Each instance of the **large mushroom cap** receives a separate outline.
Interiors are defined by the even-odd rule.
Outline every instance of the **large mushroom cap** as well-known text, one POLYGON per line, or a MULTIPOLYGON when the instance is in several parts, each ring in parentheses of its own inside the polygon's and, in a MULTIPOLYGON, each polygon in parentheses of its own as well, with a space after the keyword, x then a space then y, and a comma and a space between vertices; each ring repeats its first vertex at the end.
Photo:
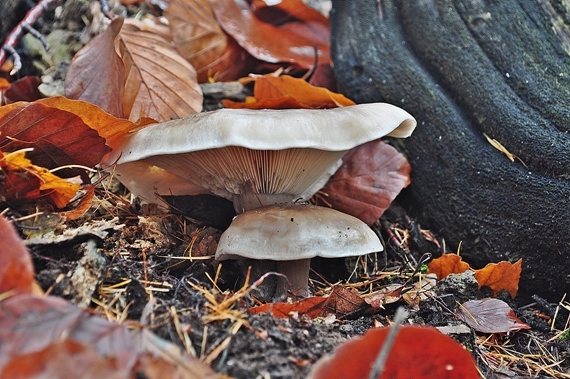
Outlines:
POLYGON ((105 158, 103 165, 110 166, 116 162, 119 174, 123 171, 121 165, 130 162, 144 160, 149 164, 158 166, 190 182, 207 189, 220 196, 234 200, 245 192, 260 194, 288 194, 292 198, 308 198, 321 187, 338 166, 338 161, 346 151, 359 145, 384 136, 409 137, 416 125, 415 119, 405 111, 393 105, 381 103, 372 103, 332 109, 309 110, 305 109, 273 110, 225 109, 202 113, 177 120, 151 125, 128 135, 113 146, 113 151, 105 158))
POLYGON ((273 205, 251 210, 236 217, 228 228, 221 236, 216 253, 216 260, 247 258, 261 260, 289 261, 307 259, 318 256, 329 258, 335 258, 362 255, 375 252, 382 251, 383 247, 377 235, 365 224, 357 218, 332 209, 312 205, 291 203, 284 205, 273 205))

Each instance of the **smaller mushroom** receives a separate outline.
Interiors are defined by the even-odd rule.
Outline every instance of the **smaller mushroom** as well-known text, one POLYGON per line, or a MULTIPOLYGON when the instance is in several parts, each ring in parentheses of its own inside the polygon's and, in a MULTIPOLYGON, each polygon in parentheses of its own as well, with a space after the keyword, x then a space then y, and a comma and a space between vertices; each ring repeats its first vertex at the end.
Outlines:
MULTIPOLYGON (((285 275, 291 285, 292 293, 298 296, 308 296, 308 281, 311 258, 318 256, 328 258, 336 258, 362 255, 382 251, 383 247, 378 237, 367 225, 357 218, 332 209, 301 203, 288 203, 257 208, 239 215, 233 221, 230 226, 221 236, 216 254, 217 260, 234 259, 270 260, 276 262, 275 271, 285 275)), ((285 278, 278 278, 274 298, 279 299, 287 296, 289 287, 285 278)), ((272 289, 264 288, 263 298, 269 299, 273 296, 272 289)))

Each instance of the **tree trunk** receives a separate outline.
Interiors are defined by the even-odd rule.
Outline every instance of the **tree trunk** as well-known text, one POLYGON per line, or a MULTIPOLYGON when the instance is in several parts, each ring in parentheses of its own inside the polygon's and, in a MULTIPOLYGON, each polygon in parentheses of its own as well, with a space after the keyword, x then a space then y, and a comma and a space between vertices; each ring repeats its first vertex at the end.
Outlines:
POLYGON ((405 142, 405 151, 412 166, 411 198, 421 207, 424 220, 428 220, 430 228, 445 237, 447 243, 456 246, 462 241, 462 257, 475 267, 502 260, 515 261, 523 257, 523 268, 520 286, 523 296, 536 293, 556 302, 570 287, 570 101, 570 10, 566 2, 555 0, 519 1, 511 0, 433 0, 415 1, 380 0, 362 0, 356 1, 334 0, 331 15, 332 53, 339 90, 357 102, 385 101, 403 107, 418 119, 418 126, 412 137, 405 142), (486 141, 485 134, 497 140, 518 158, 513 162, 486 141))

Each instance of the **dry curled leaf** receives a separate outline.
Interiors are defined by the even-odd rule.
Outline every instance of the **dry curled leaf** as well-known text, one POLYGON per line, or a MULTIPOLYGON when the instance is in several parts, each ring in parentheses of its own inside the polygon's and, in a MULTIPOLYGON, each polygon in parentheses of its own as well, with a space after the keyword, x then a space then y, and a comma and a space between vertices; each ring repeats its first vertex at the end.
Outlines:
POLYGON ((505 333, 522 329, 530 329, 530 327, 515 316, 514 311, 502 300, 491 298, 467 301, 456 310, 456 316, 477 331, 483 333, 505 333))
POLYGON ((115 41, 123 24, 123 17, 117 17, 104 32, 95 37, 74 56, 65 79, 65 94, 67 98, 85 101, 96 105, 116 117, 124 117, 122 102, 125 80, 125 67, 121 58, 115 50, 115 41))
MULTIPOLYGON (((344 156, 342 165, 321 190, 323 202, 330 204, 333 208, 359 218, 364 222, 370 225, 377 221, 401 190, 409 184, 410 165, 405 157, 394 148, 386 143, 376 140, 357 147, 344 156)), ((317 197, 317 202, 321 200, 317 197)))
POLYGON ((441 257, 433 259, 428 265, 429 271, 430 273, 434 273, 438 279, 443 279, 450 274, 458 274, 470 269, 470 265, 462 260, 461 256, 454 254, 443 254, 441 257))
POLYGON ((240 103, 225 99, 221 101, 228 108, 271 109, 310 108, 314 109, 325 108, 331 108, 354 105, 355 103, 341 94, 332 92, 325 88, 315 87, 308 83, 304 80, 287 75, 275 76, 271 74, 254 78, 254 94, 253 98, 248 98, 245 103, 240 103))
POLYGON ((479 289, 483 286, 489 286, 494 292, 495 297, 500 290, 505 290, 514 298, 518 290, 518 286, 522 269, 522 259, 520 259, 514 263, 504 261, 497 263, 493 263, 486 265, 483 269, 475 270, 475 277, 479 284, 479 289))

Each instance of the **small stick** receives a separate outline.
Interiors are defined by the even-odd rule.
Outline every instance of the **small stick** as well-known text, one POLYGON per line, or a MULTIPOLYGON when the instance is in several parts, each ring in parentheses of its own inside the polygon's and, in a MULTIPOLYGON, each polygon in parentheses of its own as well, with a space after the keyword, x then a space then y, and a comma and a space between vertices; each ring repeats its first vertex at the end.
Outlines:
POLYGON ((26 27, 35 23, 41 16, 56 0, 42 0, 28 12, 25 17, 12 31, 5 40, 4 43, 0 49, 0 67, 9 55, 13 56, 14 62, 14 68, 10 74, 13 75, 22 67, 20 62, 18 69, 16 62, 21 60, 15 49, 16 45, 26 31, 26 27))
POLYGON ((408 316, 408 312, 402 307, 399 307, 396 311, 390 330, 378 355, 375 361, 369 376, 369 379, 376 379, 380 377, 384 370, 386 361, 389 355, 390 351, 397 336, 397 333, 401 325, 408 316))

